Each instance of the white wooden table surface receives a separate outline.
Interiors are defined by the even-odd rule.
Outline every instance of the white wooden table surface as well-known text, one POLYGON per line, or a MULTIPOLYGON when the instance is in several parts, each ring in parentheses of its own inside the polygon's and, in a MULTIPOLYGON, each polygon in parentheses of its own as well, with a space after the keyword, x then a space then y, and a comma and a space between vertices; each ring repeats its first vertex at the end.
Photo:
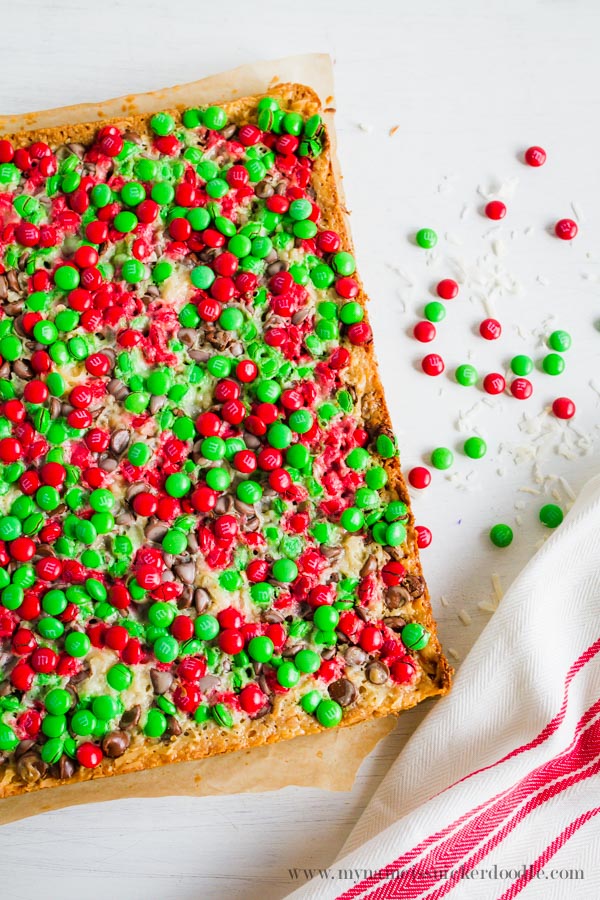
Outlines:
MULTIPOLYGON (((562 475, 576 491, 599 467, 600 335, 600 124, 600 8, 594 0, 469 0, 414 2, 407 0, 304 0, 300 4, 162 0, 31 0, 26 4, 3 4, 0 112, 18 112, 141 91, 190 80, 252 60, 318 50, 335 57, 340 151, 361 271, 372 299, 372 317, 384 379, 406 469, 423 461, 435 445, 457 449, 468 434, 480 433, 488 442, 488 457, 474 464, 458 452, 451 479, 435 472, 433 486, 414 498, 417 520, 432 527, 435 541, 423 557, 444 644, 462 658, 490 617, 477 605, 491 603, 493 572, 506 587, 544 536, 536 514, 555 488, 566 501, 562 475), (557 380, 536 372, 534 397, 526 404, 506 397, 488 407, 479 389, 456 386, 450 375, 457 363, 470 361, 482 371, 501 371, 516 352, 542 359, 541 334, 562 326, 574 335, 565 374, 557 380), (437 279, 461 274, 467 281, 440 328, 435 350, 446 357, 448 378, 427 379, 417 367, 424 350, 409 334, 437 279), (490 345, 475 335, 478 322, 485 316, 483 297, 487 297, 504 325, 502 340, 490 345), (485 193, 500 189, 509 205, 506 220, 498 229, 480 215, 485 193), (579 410, 570 428, 544 415, 545 405, 559 394, 573 397, 579 410), (432 259, 409 242, 410 234, 423 225, 435 227, 441 239, 432 259), (507 551, 492 549, 485 533, 498 520, 515 526, 515 541, 507 551), (578 218, 581 233, 571 245, 557 241, 548 230, 561 216, 578 218), (518 154, 530 144, 542 144, 549 153, 544 169, 527 169, 518 154)), ((54 812, 0 829, 2 899, 123 900, 259 900, 282 897, 294 887, 287 869, 328 865, 423 712, 408 713, 364 764, 351 794, 291 788, 272 794, 125 801, 54 812)))

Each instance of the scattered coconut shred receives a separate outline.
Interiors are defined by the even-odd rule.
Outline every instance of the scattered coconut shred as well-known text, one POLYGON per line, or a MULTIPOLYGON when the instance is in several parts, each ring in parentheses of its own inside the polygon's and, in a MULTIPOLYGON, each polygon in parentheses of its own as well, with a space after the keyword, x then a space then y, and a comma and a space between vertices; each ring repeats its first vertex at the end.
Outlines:
MULTIPOLYGON (((470 263, 455 251, 464 245, 461 235, 446 230, 443 238, 454 250, 446 257, 442 257, 437 246, 437 235, 430 229, 422 229, 417 236, 417 244, 426 250, 423 258, 426 269, 444 265, 445 273, 437 288, 437 296, 444 300, 450 299, 439 289, 452 278, 466 301, 489 318, 497 321, 498 309, 507 309, 507 301, 524 297, 526 291, 522 282, 507 267, 510 244, 548 231, 546 223, 540 224, 537 229, 530 225, 504 232, 499 221, 482 232, 488 248, 470 263)), ((570 415, 561 415, 552 404, 534 414, 524 411, 516 425, 524 440, 500 442, 495 454, 495 473, 503 478, 509 466, 528 467, 528 480, 517 491, 540 502, 546 495, 567 511, 577 495, 564 475, 541 471, 552 453, 566 460, 575 460, 591 452, 598 435, 583 432, 570 420, 570 415)), ((556 316, 550 313, 536 328, 530 329, 520 322, 512 323, 513 332, 527 345, 523 353, 539 363, 555 348, 548 339, 557 328, 556 316)), ((490 390, 466 407, 455 411, 454 428, 458 434, 482 437, 481 415, 492 407, 497 413, 499 397, 488 396, 499 391, 490 390)), ((511 200, 517 190, 519 178, 510 178, 501 183, 477 188, 477 195, 485 202, 484 221, 503 218, 506 212, 506 202, 511 200)), ((531 383, 504 359, 495 370, 504 380, 505 388, 499 392, 511 403, 529 398, 533 389, 515 389, 514 382, 531 383)), ((394 263, 386 263, 403 284, 398 293, 406 306, 413 305, 420 290, 419 280, 394 263)), ((491 598, 477 602, 477 609, 491 615, 497 610, 504 593, 499 574, 493 573, 491 577, 491 598)), ((453 471, 444 474, 445 479, 459 490, 471 490, 478 486, 479 471, 453 471)), ((569 240, 577 234, 577 224, 564 218, 555 224, 556 237, 569 240)), ((436 189, 438 194, 452 194, 459 176, 443 176, 436 189)), ((514 524, 521 528, 528 501, 517 499, 514 503, 514 524)), ((429 354, 429 360, 436 356, 442 365, 426 365, 427 357, 421 362, 426 375, 438 375, 444 371, 444 363, 437 354, 429 354)), ((456 615, 465 628, 473 625, 473 618, 467 608, 461 608, 456 615)), ((441 332, 445 312, 428 314, 426 307, 425 315, 441 332)), ((535 288, 546 289, 553 282, 544 274, 538 273, 534 280, 535 288)), ((459 213, 460 223, 478 209, 465 202, 459 213)), ((530 154, 540 148, 530 148, 524 156, 528 166, 540 166, 546 158, 544 151, 542 162, 531 162, 530 154)), ((587 385, 600 399, 600 382, 591 379, 587 385)), ((570 206, 576 221, 583 220, 580 208, 574 201, 570 206)), ((471 348, 463 347, 463 362, 474 358, 471 348)), ((451 604, 447 597, 440 596, 441 607, 448 608, 451 604)), ((454 648, 448 648, 448 654, 457 660, 461 657, 454 648)), ((530 377, 540 379, 534 363, 530 377)), ((436 338, 436 331, 433 327, 433 337, 422 337, 426 343, 436 338)), ((552 532, 535 543, 536 550, 552 532)), ((443 307, 436 297, 431 307, 443 307)), ((446 383, 439 391, 439 396, 446 395, 446 383)), ((394 125, 388 132, 391 137, 399 127, 394 125)), ((561 358, 568 347, 561 348, 561 358)), ((360 124, 361 130, 371 130, 360 124)))

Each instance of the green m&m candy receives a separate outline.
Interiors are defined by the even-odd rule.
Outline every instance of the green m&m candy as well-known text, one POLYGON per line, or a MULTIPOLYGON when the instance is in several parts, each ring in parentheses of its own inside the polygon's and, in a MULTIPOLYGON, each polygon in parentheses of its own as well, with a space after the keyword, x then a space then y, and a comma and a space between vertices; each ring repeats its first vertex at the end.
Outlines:
POLYGON ((167 721, 165 716, 159 709, 151 708, 148 712, 145 725, 144 726, 144 732, 146 736, 154 738, 162 737, 167 728, 167 721))
POLYGON ((542 524, 549 528, 556 528, 562 523, 564 516, 562 509, 557 504, 546 504, 539 510, 539 519, 542 524))
POLYGON ((476 384, 478 379, 478 374, 475 368, 469 364, 462 364, 456 369, 455 376, 458 383, 463 386, 472 386, 476 384))
POLYGON ((72 631, 65 637, 65 649, 68 654, 76 658, 84 657, 90 651, 91 643, 89 637, 83 632, 72 631))
POLYGON ((570 334, 563 330, 556 330, 551 333, 548 339, 548 344, 551 349, 557 352, 566 352, 571 347, 572 341, 570 334))
POLYGON ((340 520, 340 524, 346 531, 353 532, 359 531, 364 525, 364 513, 357 507, 349 507, 343 511, 340 520))
POLYGON ((415 234, 415 239, 418 246, 424 249, 432 249, 437 243, 438 238, 436 233, 433 229, 427 228, 422 228, 415 234))
POLYGON ((133 680, 133 674, 129 668, 123 663, 116 663, 107 671, 106 680, 110 687, 119 692, 126 690, 130 687, 133 680))
POLYGON ((322 700, 322 696, 318 690, 313 690, 303 695, 300 701, 300 705, 305 712, 311 715, 314 714, 317 708, 322 700))
POLYGON ((65 714, 70 709, 73 702, 73 696, 67 691, 61 688, 53 688, 46 696, 44 702, 46 708, 49 713, 56 716, 65 714))
POLYGON ((232 714, 226 706, 222 703, 216 703, 212 708, 212 715, 215 722, 222 727, 230 728, 233 727, 234 721, 232 714))
POLYGON ((205 613, 197 617, 194 624, 194 628, 196 636, 199 640, 210 641, 216 637, 220 630, 219 623, 215 616, 205 613))
POLYGON ((454 455, 450 449, 443 447, 438 447, 431 453, 431 464, 436 468, 440 470, 445 470, 451 467, 454 461, 454 455))
POLYGON ((169 663, 174 661, 177 657, 179 653, 179 645, 177 640, 170 635, 165 635, 160 637, 154 642, 153 649, 155 656, 160 662, 169 663))
POLYGON ((272 641, 268 636, 264 635, 265 636, 258 636, 251 639, 248 645, 248 655, 254 660, 261 663, 265 663, 269 661, 273 655, 274 651, 274 646, 272 641))
POLYGON ((0 722, 0 751, 9 752, 13 751, 19 745, 19 739, 11 727, 7 723, 0 722))
POLYGON ((504 548, 510 545, 513 540, 513 530, 507 525, 503 523, 498 523, 491 528, 489 534, 491 542, 496 546, 500 548, 504 548))
POLYGON ((511 368, 514 374, 518 376, 528 376, 532 371, 534 366, 533 361, 531 358, 523 354, 512 357, 511 364, 511 368))
POLYGON ((424 315, 427 320, 434 323, 439 323, 446 317, 446 307, 438 301, 431 301, 424 306, 424 315))
POLYGON ((292 661, 285 661, 277 668, 277 680, 279 684, 288 689, 295 686, 300 681, 300 673, 292 661))
POLYGON ((562 373, 565 368, 565 362, 562 356, 557 353, 550 353, 545 356, 542 362, 542 366, 545 373, 552 376, 556 376, 562 373))
POLYGON ((482 438, 474 436, 466 440, 463 447, 465 455, 472 459, 481 459, 486 454, 487 450, 486 442, 482 438))
POLYGON ((421 650, 428 644, 430 636, 429 632, 419 623, 408 623, 402 630, 401 635, 402 641, 408 650, 421 650))
POLYGON ((324 604, 315 609, 313 620, 314 624, 319 630, 327 632, 333 631, 337 627, 339 620, 339 613, 334 607, 324 604))
POLYGON ((221 130, 227 123, 227 114, 223 108, 216 106, 211 106, 204 111, 203 116, 204 125, 211 130, 221 130))
POLYGON ((298 574, 298 568, 295 562, 290 559, 283 558, 277 560, 273 563, 272 570, 273 577, 278 581, 284 583, 290 583, 294 581, 298 574))
POLYGON ((339 703, 330 699, 322 699, 316 708, 316 718, 321 726, 328 728, 337 726, 341 722, 343 715, 343 710, 339 703))
POLYGON ((311 674, 315 672, 320 668, 321 662, 321 658, 319 654, 314 651, 307 648, 305 648, 297 652, 294 658, 294 664, 298 671, 302 673, 311 674))

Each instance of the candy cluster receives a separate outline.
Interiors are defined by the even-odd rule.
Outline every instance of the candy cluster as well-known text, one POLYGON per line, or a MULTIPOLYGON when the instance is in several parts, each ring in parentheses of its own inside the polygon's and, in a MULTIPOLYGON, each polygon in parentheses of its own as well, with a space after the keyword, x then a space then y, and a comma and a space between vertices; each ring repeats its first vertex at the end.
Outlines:
POLYGON ((370 338, 353 257, 337 232, 323 225, 311 177, 327 138, 320 118, 282 110, 275 98, 263 98, 251 121, 231 121, 222 107, 186 110, 180 122, 167 112, 152 116, 148 134, 105 125, 89 145, 72 143, 53 148, 39 141, 19 148, 0 140, 0 635, 0 759, 13 763, 19 778, 30 784, 122 756, 134 740, 173 740, 195 728, 209 735, 273 714, 288 696, 299 716, 313 716, 325 727, 337 725, 367 684, 367 703, 381 702, 382 692, 411 690, 421 674, 417 655, 430 639, 414 610, 425 589, 408 550, 409 510, 390 480, 396 445, 382 418, 376 426, 363 416, 353 357, 364 367, 370 338))

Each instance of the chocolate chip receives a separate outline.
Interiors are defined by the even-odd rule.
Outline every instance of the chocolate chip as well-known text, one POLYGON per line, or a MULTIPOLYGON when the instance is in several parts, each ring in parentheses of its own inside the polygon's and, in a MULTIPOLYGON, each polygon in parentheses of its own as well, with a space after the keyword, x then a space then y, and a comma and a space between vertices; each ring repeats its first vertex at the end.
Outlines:
POLYGON ((137 726, 141 718, 141 709, 140 705, 136 705, 125 711, 120 720, 119 724, 121 729, 131 730, 137 726))
POLYGON ((99 468, 105 472, 109 474, 113 472, 117 469, 118 465, 117 460, 112 457, 108 456, 104 459, 99 461, 99 468))
POLYGON ((77 766, 76 762, 74 760, 63 754, 58 764, 58 777, 62 780, 66 780, 72 777, 76 770, 77 766))
POLYGON ((128 396, 130 392, 128 387, 119 379, 114 378, 109 381, 107 385, 107 390, 109 394, 113 396, 116 400, 120 401, 124 399, 128 396))
POLYGON ((112 433, 110 441, 110 447, 111 451, 115 456, 119 456, 125 452, 129 445, 131 437, 128 429, 120 429, 112 433))
POLYGON ((150 400, 149 407, 149 412, 154 416, 166 403, 168 399, 164 396, 153 395, 150 400))
POLYGON ((263 180, 258 183, 255 188, 255 192, 258 197, 262 199, 268 198, 272 196, 274 192, 272 185, 267 182, 263 180))
POLYGON ((31 751, 26 753, 17 761, 16 765, 17 773, 23 782, 27 784, 34 784, 44 778, 48 770, 48 766, 36 751, 31 751))
POLYGON ((412 601, 412 598, 409 592, 404 588, 398 585, 387 588, 384 594, 384 602, 389 609, 397 609, 412 601))
POLYGON ((160 543, 168 531, 168 527, 165 525, 159 522, 146 525, 144 533, 148 541, 155 543, 160 543))
POLYGON ((369 681, 374 684, 383 684, 387 682, 390 673, 387 665, 380 661, 374 661, 368 665, 366 670, 366 674, 369 681))
POLYGON ((125 731, 114 731, 106 734, 102 741, 102 749, 105 755, 111 758, 116 759, 123 755, 129 746, 130 742, 130 737, 125 731))
POLYGON ((150 670, 150 678, 155 694, 161 695, 167 692, 173 683, 174 677, 172 673, 168 671, 165 671, 154 668, 150 670))
POLYGON ((115 521, 116 525, 126 527, 133 525, 135 521, 135 517, 131 512, 127 511, 121 513, 116 516, 115 521))
POLYGON ((364 577, 375 572, 377 570, 378 564, 375 555, 370 555, 365 562, 362 567, 360 571, 361 577, 364 577))
POLYGON ((425 584, 423 578, 417 575, 407 574, 402 581, 402 587, 405 588, 413 599, 418 599, 424 594, 425 588, 425 584))
POLYGON ((195 608, 198 614, 202 614, 208 607, 211 601, 210 596, 204 588, 199 587, 195 589, 193 599, 195 608))
POLYGON ((331 698, 337 702, 343 707, 347 707, 355 700, 357 692, 353 683, 349 679, 341 678, 329 684, 328 691, 331 698))
POLYGON ((179 736, 182 732, 182 728, 175 716, 167 716, 167 726, 166 735, 171 736, 179 736))
POLYGON ((350 646, 346 652, 345 656, 346 664, 355 667, 359 667, 363 665, 367 658, 367 654, 361 648, 354 646, 350 646))
POLYGON ((184 585, 183 589, 180 595, 177 599, 177 606, 179 610, 184 610, 190 608, 192 604, 193 592, 193 588, 189 585, 184 585))
POLYGON ((196 567, 193 561, 182 563, 174 566, 173 571, 176 577, 185 584, 191 585, 194 582, 196 573, 196 567))
POLYGON ((406 624, 405 619, 399 616, 394 616, 390 617, 384 617, 383 621, 384 625, 394 631, 398 632, 402 630, 406 624))
POLYGON ((25 739, 20 741, 14 751, 15 760, 21 757, 34 747, 35 741, 31 739, 25 739))
POLYGON ((33 371, 30 362, 23 359, 19 359, 12 363, 12 370, 15 375, 23 380, 27 380, 32 377, 33 371))

